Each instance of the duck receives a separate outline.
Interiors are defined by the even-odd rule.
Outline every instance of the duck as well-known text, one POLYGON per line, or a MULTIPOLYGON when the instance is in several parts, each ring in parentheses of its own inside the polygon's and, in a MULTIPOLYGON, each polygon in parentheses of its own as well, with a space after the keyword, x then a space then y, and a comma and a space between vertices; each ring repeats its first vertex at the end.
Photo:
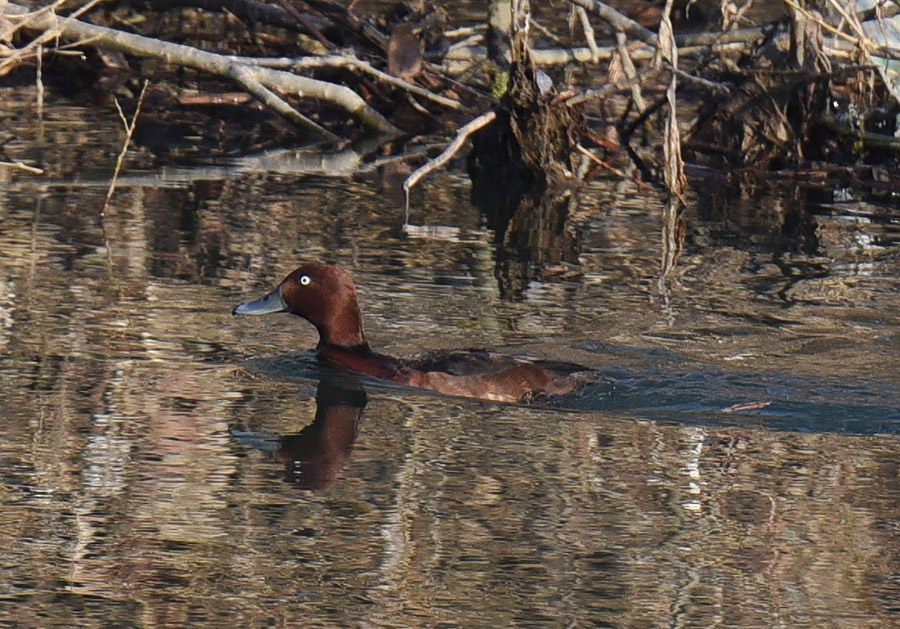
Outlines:
POLYGON ((370 348, 363 331, 362 318, 356 287, 350 275, 339 267, 319 262, 308 262, 293 270, 270 292, 257 299, 239 304, 232 311, 232 315, 262 315, 276 313, 288 313, 303 318, 316 328, 319 338, 316 348, 317 360, 324 366, 441 394, 500 402, 521 403, 568 394, 592 378, 593 370, 574 363, 512 356, 481 349, 463 349, 426 351, 407 358, 399 358, 377 352, 370 348))

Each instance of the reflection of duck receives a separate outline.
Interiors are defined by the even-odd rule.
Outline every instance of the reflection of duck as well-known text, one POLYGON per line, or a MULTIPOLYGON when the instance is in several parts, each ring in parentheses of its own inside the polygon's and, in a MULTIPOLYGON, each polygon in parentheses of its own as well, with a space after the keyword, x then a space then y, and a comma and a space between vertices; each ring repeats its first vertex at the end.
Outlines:
POLYGON ((256 315, 280 312, 288 312, 303 317, 317 328, 320 338, 317 348, 318 360, 324 364, 415 387, 452 395, 508 402, 524 401, 535 395, 557 395, 569 393, 592 372, 583 367, 569 363, 511 357, 480 350, 461 350, 428 352, 409 359, 400 359, 373 352, 364 338, 356 289, 350 277, 338 267, 311 262, 300 267, 288 275, 277 288, 261 298, 237 306, 232 313, 256 315))
POLYGON ((316 397, 317 409, 314 422, 296 434, 273 438, 267 435, 237 431, 233 432, 238 441, 268 451, 275 450, 274 457, 285 466, 286 478, 305 489, 320 490, 328 489, 336 484, 340 472, 349 460, 357 433, 357 425, 367 401, 365 392, 358 383, 323 380, 318 385, 316 397))

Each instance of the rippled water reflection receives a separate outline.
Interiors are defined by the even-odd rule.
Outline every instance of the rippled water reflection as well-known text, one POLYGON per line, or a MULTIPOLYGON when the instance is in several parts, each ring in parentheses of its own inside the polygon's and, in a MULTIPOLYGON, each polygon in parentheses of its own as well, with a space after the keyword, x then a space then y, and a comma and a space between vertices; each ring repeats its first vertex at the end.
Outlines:
POLYGON ((78 184, 80 150, 91 151, 93 128, 69 124, 80 141, 58 142, 47 157, 54 184, 16 174, 0 193, 0 446, 3 591, 0 624, 110 626, 606 625, 613 626, 889 626, 897 623, 898 425, 898 213, 890 202, 796 201, 777 190, 723 198, 701 194, 689 213, 686 249, 665 291, 659 288, 659 200, 622 183, 596 183, 572 206, 564 237, 542 249, 539 265, 500 255, 458 172, 436 176, 419 194, 405 235, 387 170, 345 179, 251 173, 155 186, 125 179, 104 226, 98 214, 105 188, 78 184), (313 328, 288 316, 233 320, 230 307, 275 282, 301 259, 321 257, 349 266, 359 285, 370 342, 397 355, 426 347, 485 346, 580 362, 614 375, 616 383, 545 407, 499 405, 432 395, 324 374, 310 359, 313 328))

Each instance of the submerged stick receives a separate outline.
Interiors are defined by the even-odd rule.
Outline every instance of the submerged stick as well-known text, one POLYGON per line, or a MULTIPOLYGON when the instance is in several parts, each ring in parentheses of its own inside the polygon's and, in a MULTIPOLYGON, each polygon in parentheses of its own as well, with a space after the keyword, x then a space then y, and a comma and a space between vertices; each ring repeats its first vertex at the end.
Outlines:
POLYGON ((0 161, 0 167, 10 168, 23 170, 30 173, 35 174, 43 174, 44 170, 43 169, 31 166, 20 161, 0 161))

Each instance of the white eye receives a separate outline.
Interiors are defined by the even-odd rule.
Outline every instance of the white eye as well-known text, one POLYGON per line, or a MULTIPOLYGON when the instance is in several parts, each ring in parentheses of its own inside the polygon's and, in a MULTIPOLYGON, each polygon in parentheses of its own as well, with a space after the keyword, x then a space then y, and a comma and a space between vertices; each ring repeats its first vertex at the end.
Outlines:
POLYGON ((302 286, 306 286, 310 284, 311 282, 311 278, 307 275, 302 275, 299 281, 302 286))

